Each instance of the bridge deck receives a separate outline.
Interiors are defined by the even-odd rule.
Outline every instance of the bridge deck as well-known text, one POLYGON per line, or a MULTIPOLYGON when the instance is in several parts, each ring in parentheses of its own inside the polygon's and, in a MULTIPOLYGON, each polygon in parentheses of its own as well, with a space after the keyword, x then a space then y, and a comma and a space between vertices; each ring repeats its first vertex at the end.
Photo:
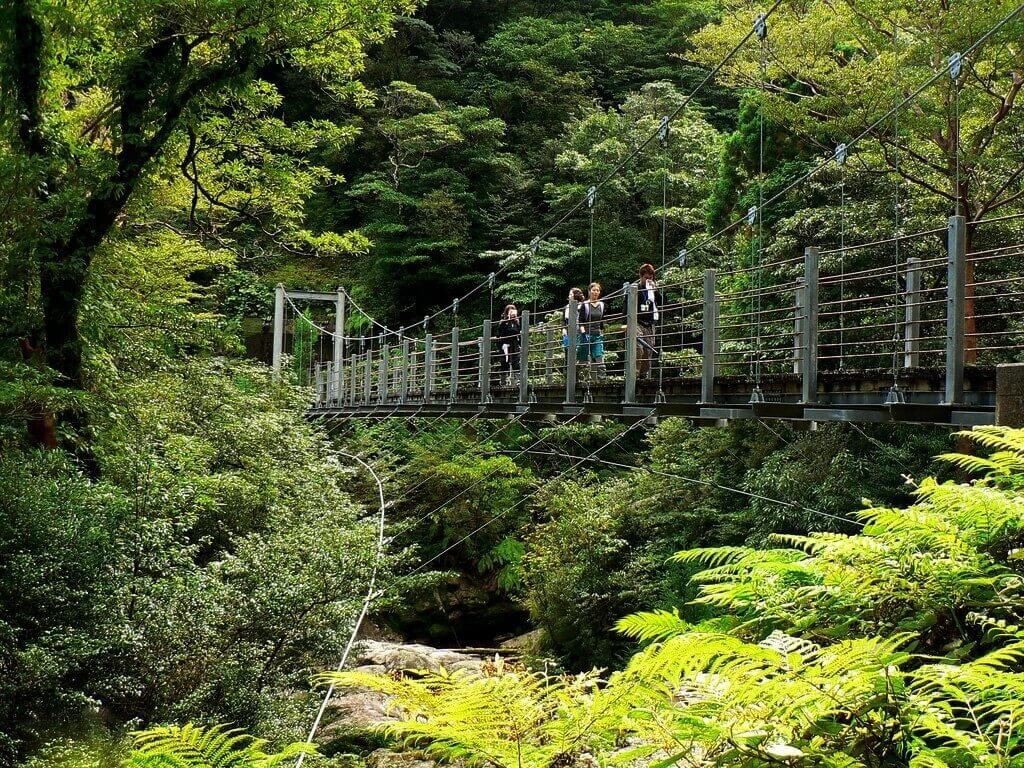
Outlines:
POLYGON ((629 421, 651 417, 682 416, 710 426, 734 419, 768 419, 810 423, 830 421, 901 422, 968 426, 994 423, 995 371, 991 368, 966 368, 964 402, 956 405, 943 404, 943 372, 926 369, 900 369, 896 382, 906 402, 886 404, 886 398, 893 383, 891 371, 826 371, 821 373, 818 402, 801 403, 801 376, 780 374, 762 377, 763 402, 750 403, 751 383, 749 377, 717 377, 714 403, 700 403, 700 380, 695 378, 665 378, 661 383, 662 398, 658 398, 659 382, 652 380, 638 382, 635 402, 623 402, 624 383, 612 381, 593 385, 580 384, 575 402, 566 402, 564 382, 531 386, 532 400, 519 403, 517 387, 495 387, 488 403, 481 405, 479 388, 459 388, 456 400, 450 399, 450 389, 436 389, 428 402, 420 398, 390 396, 383 402, 344 404, 321 403, 309 410, 310 416, 324 418, 370 418, 392 416, 435 416, 501 418, 523 413, 528 418, 552 418, 578 416, 611 418, 629 421))

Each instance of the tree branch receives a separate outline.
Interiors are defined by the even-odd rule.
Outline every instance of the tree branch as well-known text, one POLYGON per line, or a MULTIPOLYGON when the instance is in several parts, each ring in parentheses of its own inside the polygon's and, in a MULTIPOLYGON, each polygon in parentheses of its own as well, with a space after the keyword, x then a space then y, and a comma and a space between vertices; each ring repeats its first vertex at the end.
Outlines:
POLYGON ((1018 194, 997 203, 995 202, 1013 183, 1018 178, 1024 173, 1024 165, 1021 165, 1016 171, 1009 175, 1003 183, 989 198, 985 203, 981 205, 976 217, 979 218, 988 212, 1002 206, 1015 199, 1020 196, 1018 194))
POLYGON ((939 196, 949 200, 956 200, 956 196, 947 191, 942 190, 920 177, 905 170, 905 168, 896 164, 889 155, 889 151, 885 143, 880 143, 886 162, 895 172, 903 178, 939 196))
POLYGON ((989 121, 978 133, 972 142, 974 154, 980 154, 991 142, 995 136, 999 125, 1010 113, 1014 107, 1016 99, 1024 83, 1024 74, 1013 71, 1011 84, 1009 89, 989 121))

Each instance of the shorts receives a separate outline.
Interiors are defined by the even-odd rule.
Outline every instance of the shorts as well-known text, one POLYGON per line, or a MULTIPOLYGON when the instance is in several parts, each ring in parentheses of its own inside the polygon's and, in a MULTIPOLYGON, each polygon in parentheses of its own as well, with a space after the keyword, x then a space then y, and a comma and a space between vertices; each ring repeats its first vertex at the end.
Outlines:
MULTIPOLYGON (((577 362, 587 362, 590 358, 588 357, 591 346, 590 338, 589 334, 583 333, 579 333, 576 338, 577 346, 577 362)), ((568 334, 563 334, 562 339, 562 346, 567 352, 569 347, 569 339, 568 334)), ((602 350, 603 348, 603 338, 602 340, 602 350)))

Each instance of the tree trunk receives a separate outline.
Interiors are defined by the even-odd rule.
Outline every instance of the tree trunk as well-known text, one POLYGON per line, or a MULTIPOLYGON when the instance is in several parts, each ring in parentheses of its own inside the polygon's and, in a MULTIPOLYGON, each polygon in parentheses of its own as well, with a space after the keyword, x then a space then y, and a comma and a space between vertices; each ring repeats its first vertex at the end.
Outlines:
MULTIPOLYGON (((37 402, 31 402, 28 407, 26 422, 27 430, 31 444, 51 449, 57 448, 56 425, 54 413, 37 402)), ((42 368, 44 356, 42 348, 33 344, 30 339, 21 339, 20 344, 23 358, 26 363, 38 368, 42 368)))
POLYGON ((85 214, 68 239, 44 250, 40 260, 40 284, 47 363, 64 377, 61 383, 74 388, 82 387, 82 345, 79 326, 79 310, 86 286, 89 269, 95 250, 109 232, 137 184, 145 159, 139 158, 125 162, 123 154, 121 166, 106 186, 107 192, 99 193, 88 202, 85 214))

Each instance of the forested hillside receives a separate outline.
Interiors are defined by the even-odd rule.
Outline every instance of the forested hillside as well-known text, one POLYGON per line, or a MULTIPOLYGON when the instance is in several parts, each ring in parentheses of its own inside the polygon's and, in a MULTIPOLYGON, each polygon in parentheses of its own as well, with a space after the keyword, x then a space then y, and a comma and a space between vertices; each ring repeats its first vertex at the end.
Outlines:
MULTIPOLYGON (((971 285, 1005 286, 989 305, 967 301, 968 365, 1021 360, 1020 253, 991 245, 1024 242, 1024 14, 1015 2, 712 2, 705 0, 141 0, 4 0, 0 15, 0 765, 39 768, 269 768, 302 758, 315 768, 424 768, 420 763, 517 768, 609 765, 840 768, 1012 768, 1021 764, 1022 436, 1014 429, 958 434, 944 426, 740 419, 722 424, 686 420, 311 419, 309 364, 327 331, 296 338, 278 377, 268 367, 275 287, 348 294, 350 338, 414 323, 439 310, 438 331, 460 319, 468 326, 497 318, 505 302, 551 311, 559 330, 567 289, 597 280, 614 290, 650 261, 665 275, 698 281, 705 268, 731 269, 718 290, 750 291, 765 262, 795 263, 805 246, 880 241, 881 246, 823 254, 825 268, 870 274, 899 296, 899 233, 926 232, 905 253, 934 257, 951 213, 966 217, 971 285), (417 672, 415 643, 482 656, 460 672, 417 672), (388 644, 391 657, 332 674, 358 638, 388 644), (930 77, 934 85, 890 121, 888 111, 930 77), (950 53, 970 50, 959 79, 946 75, 950 53), (844 166, 835 147, 863 137, 844 166), (751 25, 771 12, 763 44, 751 25), (591 206, 579 202, 607 177, 591 206)), ((887 336, 884 357, 901 344, 887 306, 856 317, 887 336)), ((743 376, 754 363, 741 338, 725 338, 743 376)), ((857 363, 823 351, 823 368, 857 363)))

